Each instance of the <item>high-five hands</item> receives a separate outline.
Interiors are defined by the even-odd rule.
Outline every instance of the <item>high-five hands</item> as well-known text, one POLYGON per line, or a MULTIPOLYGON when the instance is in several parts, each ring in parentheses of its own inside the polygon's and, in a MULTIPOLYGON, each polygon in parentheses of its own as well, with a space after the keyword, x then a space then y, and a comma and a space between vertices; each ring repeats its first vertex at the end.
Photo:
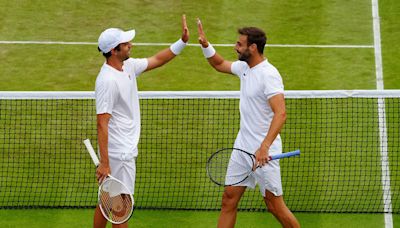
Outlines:
POLYGON ((169 61, 174 57, 180 54, 187 44, 187 43, 189 39, 189 31, 186 20, 186 16, 184 13, 182 16, 182 35, 180 39, 171 45, 169 49, 174 54, 172 55, 168 55, 167 58, 164 58, 162 52, 160 57, 159 55, 158 58, 165 59, 160 63, 162 64, 155 64, 155 66, 153 66, 153 68, 158 67, 164 64, 169 61))
POLYGON ((202 24, 199 18, 197 18, 198 32, 199 37, 198 38, 199 42, 203 48, 207 48, 209 45, 209 44, 206 38, 205 34, 203 30, 202 24))
POLYGON ((189 31, 187 25, 186 19, 186 15, 184 13, 182 16, 182 36, 181 38, 183 42, 187 43, 189 39, 189 31))

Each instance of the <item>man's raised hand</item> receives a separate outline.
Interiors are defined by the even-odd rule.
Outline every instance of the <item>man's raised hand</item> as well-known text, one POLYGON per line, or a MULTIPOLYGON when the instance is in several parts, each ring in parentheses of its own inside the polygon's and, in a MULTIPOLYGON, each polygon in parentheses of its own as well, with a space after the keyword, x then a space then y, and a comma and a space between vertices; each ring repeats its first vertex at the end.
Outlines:
POLYGON ((182 38, 181 38, 183 42, 187 43, 189 39, 189 32, 186 21, 186 16, 184 13, 182 16, 182 38))
POLYGON ((198 32, 199 37, 198 39, 200 44, 201 44, 203 48, 207 48, 208 46, 209 45, 204 32, 203 29, 202 24, 199 18, 197 18, 198 32))

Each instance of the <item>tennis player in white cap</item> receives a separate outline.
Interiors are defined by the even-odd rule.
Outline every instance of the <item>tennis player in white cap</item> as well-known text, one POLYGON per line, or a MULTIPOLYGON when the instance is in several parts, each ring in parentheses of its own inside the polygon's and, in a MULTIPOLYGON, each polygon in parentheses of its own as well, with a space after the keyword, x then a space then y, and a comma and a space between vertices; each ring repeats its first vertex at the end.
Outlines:
MULTIPOLYGON (((130 188, 132 195, 134 192, 134 187, 136 171, 135 160, 138 154, 138 145, 140 134, 140 117, 138 93, 136 78, 142 73, 159 67, 167 63, 180 53, 184 49, 189 38, 189 32, 187 27, 185 14, 182 17, 182 27, 183 31, 180 39, 169 47, 148 58, 130 58, 130 53, 132 46, 131 40, 135 37, 135 30, 124 31, 116 28, 109 28, 102 32, 98 40, 98 48, 106 59, 97 77, 95 88, 97 122, 98 140, 100 152, 100 164, 96 171, 96 177, 100 183, 109 174, 121 181, 130 188)), ((103 217, 99 207, 97 206, 94 217, 94 227, 105 227, 108 221, 103 217)), ((118 225, 113 224, 113 227, 128 227, 128 222, 118 225)))

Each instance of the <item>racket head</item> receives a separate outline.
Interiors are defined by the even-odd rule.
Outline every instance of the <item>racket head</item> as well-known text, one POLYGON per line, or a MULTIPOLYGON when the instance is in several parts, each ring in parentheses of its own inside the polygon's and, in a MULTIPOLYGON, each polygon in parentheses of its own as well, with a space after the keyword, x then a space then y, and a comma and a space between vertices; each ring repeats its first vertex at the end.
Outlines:
POLYGON ((128 188, 120 181, 112 176, 108 176, 99 186, 98 195, 99 206, 102 213, 105 218, 109 221, 114 224, 120 224, 124 223, 129 220, 132 215, 134 208, 134 199, 128 188))
POLYGON ((206 168, 207 174, 211 181, 220 186, 232 186, 237 185, 241 183, 247 179, 254 171, 255 165, 256 160, 254 155, 248 152, 238 148, 224 148, 217 151, 211 155, 208 159, 206 164, 206 168), (236 178, 231 178, 227 179, 226 176, 229 165, 229 162, 240 161, 230 165, 235 165, 240 166, 238 173, 235 173, 236 178), (232 160, 230 159, 232 155, 232 160))

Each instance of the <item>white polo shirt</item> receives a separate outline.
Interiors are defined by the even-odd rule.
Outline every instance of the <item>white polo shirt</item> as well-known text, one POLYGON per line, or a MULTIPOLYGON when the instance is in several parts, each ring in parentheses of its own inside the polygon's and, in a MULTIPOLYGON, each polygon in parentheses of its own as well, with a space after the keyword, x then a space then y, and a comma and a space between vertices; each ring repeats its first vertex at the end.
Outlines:
MULTIPOLYGON (((231 68, 232 73, 236 75, 240 78, 240 129, 235 142, 234 147, 243 149, 254 154, 258 148, 259 149, 269 130, 274 114, 268 101, 272 96, 279 94, 283 94, 284 88, 281 76, 276 68, 266 60, 253 67, 251 69, 245 61, 236 61, 232 63, 231 68)), ((270 155, 280 153, 282 152, 282 145, 279 133, 275 140, 270 147, 270 155)))
POLYGON ((97 77, 95 86, 96 106, 96 113, 99 114, 109 113, 111 116, 108 127, 108 147, 109 157, 118 159, 129 160, 137 156, 138 152, 137 147, 140 135, 140 116, 138 92, 137 88, 136 77, 140 75, 147 67, 148 63, 147 59, 136 59, 130 58, 123 63, 123 71, 119 71, 109 65, 104 63, 97 77))

